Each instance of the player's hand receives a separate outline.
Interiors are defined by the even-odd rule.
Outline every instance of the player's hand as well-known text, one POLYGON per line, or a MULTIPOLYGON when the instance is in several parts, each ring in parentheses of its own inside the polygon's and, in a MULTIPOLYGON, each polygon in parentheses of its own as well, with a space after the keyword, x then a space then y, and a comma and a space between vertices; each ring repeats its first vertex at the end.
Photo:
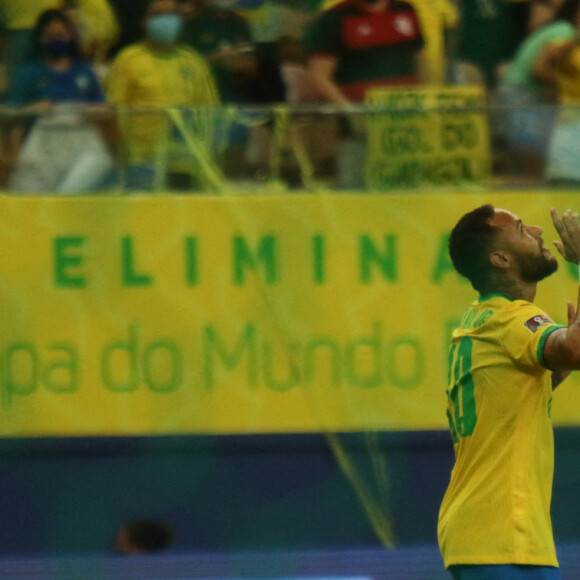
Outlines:
POLYGON ((555 208, 551 208, 551 215, 554 226, 562 241, 555 241, 554 244, 559 252, 567 261, 578 264, 580 261, 580 221, 578 213, 568 209, 563 214, 560 218, 555 208))
POLYGON ((579 287, 578 301, 576 311, 572 302, 568 301, 568 327, 570 328, 573 324, 580 325, 580 289, 579 287))
POLYGON ((567 374, 567 371, 580 369, 580 286, 579 288, 576 308, 572 302, 567 302, 567 311, 568 323, 566 329, 559 329, 549 334, 544 347, 543 355, 547 366, 557 372, 556 376, 552 376, 552 385, 554 389, 567 374))
MULTIPOLYGON (((576 310, 573 303, 569 301, 567 310, 568 318, 568 325, 562 345, 564 354, 563 358, 567 363, 561 370, 565 370, 578 369, 580 362, 580 289, 579 287, 578 300, 576 310)), ((558 376, 552 377, 552 385, 554 389, 567 375, 558 376)), ((554 335, 558 334, 555 331, 554 335)))
POLYGON ((579 287, 578 302, 575 310, 573 303, 569 301, 568 304, 568 328, 566 338, 566 342, 569 348, 570 348, 577 353, 580 351, 580 289, 579 287))

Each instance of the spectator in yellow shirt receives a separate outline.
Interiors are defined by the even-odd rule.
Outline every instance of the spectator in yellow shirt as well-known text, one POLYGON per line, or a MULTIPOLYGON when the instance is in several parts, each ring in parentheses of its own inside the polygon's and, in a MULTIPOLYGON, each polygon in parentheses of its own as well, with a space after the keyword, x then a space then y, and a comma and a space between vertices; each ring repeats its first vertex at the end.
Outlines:
POLYGON ((211 133, 211 108, 220 103, 214 79, 208 65, 202 56, 190 49, 177 44, 182 22, 176 0, 148 0, 144 21, 145 39, 124 48, 113 61, 108 77, 106 97, 109 103, 117 107, 124 141, 127 167, 126 186, 130 189, 148 189, 165 186, 163 178, 167 175, 180 183, 179 189, 193 187, 199 176, 199 159, 184 160, 186 146, 177 142, 168 110, 175 109, 187 116, 191 137, 200 147, 197 152, 204 150, 211 133))

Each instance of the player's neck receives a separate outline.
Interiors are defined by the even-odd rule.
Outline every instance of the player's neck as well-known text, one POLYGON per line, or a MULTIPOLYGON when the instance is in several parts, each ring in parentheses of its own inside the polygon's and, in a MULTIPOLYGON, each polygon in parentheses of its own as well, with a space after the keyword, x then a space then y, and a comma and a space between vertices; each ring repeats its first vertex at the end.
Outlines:
POLYGON ((537 287, 537 283, 527 283, 520 280, 512 281, 506 283, 493 285, 495 286, 487 289, 482 293, 502 294, 512 300, 524 300, 529 302, 533 302, 535 298, 537 287))

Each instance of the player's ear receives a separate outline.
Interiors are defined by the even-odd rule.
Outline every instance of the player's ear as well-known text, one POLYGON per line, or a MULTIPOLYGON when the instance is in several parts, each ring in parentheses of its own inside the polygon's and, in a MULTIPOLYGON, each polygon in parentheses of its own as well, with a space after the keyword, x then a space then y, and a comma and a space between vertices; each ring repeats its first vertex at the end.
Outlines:
POLYGON ((502 269, 507 269, 510 265, 510 256, 503 250, 495 250, 489 254, 489 259, 492 265, 496 267, 502 269))

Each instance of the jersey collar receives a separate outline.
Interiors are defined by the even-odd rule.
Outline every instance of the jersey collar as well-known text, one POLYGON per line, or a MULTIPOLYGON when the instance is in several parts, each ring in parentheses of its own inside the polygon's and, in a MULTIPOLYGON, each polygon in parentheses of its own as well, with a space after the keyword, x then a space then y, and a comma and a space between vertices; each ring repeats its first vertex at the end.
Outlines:
POLYGON ((489 293, 481 294, 478 300, 479 303, 489 300, 495 297, 499 297, 504 298, 510 301, 514 300, 510 297, 502 293, 496 292, 498 293, 489 293))

